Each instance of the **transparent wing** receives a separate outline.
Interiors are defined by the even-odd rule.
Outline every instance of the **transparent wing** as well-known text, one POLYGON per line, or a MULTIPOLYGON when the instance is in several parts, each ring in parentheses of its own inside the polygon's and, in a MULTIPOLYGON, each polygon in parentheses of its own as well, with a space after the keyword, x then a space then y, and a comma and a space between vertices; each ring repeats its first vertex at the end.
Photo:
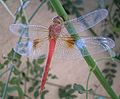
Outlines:
POLYGON ((30 57, 30 58, 35 59, 42 55, 47 55, 48 50, 49 42, 48 40, 41 41, 38 39, 33 40, 35 41, 26 41, 17 43, 15 47, 14 46, 14 51, 18 53, 23 56, 30 57))
POLYGON ((105 9, 98 9, 100 10, 96 10, 85 15, 81 16, 81 17, 70 20, 63 23, 63 25, 66 25, 64 26, 70 29, 70 27, 69 23, 73 23, 72 24, 74 27, 76 31, 76 33, 79 33, 84 31, 94 26, 107 17, 108 13, 109 12, 105 9))
POLYGON ((27 37, 34 38, 38 37, 39 34, 39 37, 46 38, 44 37, 48 37, 48 28, 44 26, 38 25, 32 25, 18 24, 12 24, 9 26, 9 30, 13 33, 19 36, 22 36, 24 38, 29 38, 27 37))
POLYGON ((16 34, 20 36, 21 38, 22 36, 22 40, 18 43, 16 45, 14 48, 15 51, 21 55, 26 56, 33 58, 38 58, 39 56, 44 54, 47 55, 48 39, 48 29, 44 27, 39 25, 40 26, 35 25, 31 25, 15 24, 11 24, 9 28, 11 32, 16 34), (29 42, 28 40, 27 38, 29 38, 29 42))
POLYGON ((114 47, 115 45, 113 40, 109 38, 99 37, 84 37, 79 40, 75 42, 74 41, 70 36, 69 38, 67 37, 65 38, 59 38, 57 41, 55 52, 55 56, 56 58, 65 59, 74 59, 81 58, 81 56, 93 55, 98 54, 99 54, 108 50, 114 47), (87 53, 84 49, 83 51, 83 47, 86 47, 89 53, 87 53), (81 53, 80 51, 79 49, 81 49, 81 53))

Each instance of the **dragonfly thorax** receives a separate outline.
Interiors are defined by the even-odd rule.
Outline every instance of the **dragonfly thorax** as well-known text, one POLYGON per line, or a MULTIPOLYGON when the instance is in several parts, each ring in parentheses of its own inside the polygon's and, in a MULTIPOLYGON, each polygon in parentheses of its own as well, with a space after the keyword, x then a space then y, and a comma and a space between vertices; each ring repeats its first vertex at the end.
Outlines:
POLYGON ((63 21, 61 17, 57 16, 52 19, 53 20, 53 24, 51 26, 50 24, 49 31, 49 38, 52 39, 50 38, 55 39, 60 35, 61 30, 61 26, 63 21))
POLYGON ((60 35, 61 29, 61 24, 56 23, 52 23, 54 24, 50 25, 49 30, 49 38, 52 39, 58 39, 56 38, 60 35))

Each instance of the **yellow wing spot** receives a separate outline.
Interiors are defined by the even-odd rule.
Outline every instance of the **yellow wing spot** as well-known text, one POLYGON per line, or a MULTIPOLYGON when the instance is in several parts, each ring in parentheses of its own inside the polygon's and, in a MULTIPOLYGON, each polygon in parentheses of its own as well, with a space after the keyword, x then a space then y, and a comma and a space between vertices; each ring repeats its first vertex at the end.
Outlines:
POLYGON ((67 47, 69 48, 73 48, 75 43, 75 41, 72 37, 68 37, 70 38, 67 38, 64 40, 67 47))

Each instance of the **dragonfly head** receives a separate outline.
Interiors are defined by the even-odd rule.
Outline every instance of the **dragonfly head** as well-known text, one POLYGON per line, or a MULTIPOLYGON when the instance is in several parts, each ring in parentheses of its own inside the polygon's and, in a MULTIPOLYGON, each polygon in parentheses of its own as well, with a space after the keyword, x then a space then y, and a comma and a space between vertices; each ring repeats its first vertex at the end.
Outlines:
POLYGON ((57 16, 52 19, 54 24, 62 24, 63 20, 60 16, 57 16))

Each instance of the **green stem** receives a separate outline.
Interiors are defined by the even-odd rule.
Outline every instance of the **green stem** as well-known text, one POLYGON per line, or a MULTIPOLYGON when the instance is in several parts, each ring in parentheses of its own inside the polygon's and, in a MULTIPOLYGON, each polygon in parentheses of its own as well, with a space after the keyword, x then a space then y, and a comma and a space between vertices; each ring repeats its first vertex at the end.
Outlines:
POLYGON ((8 85, 8 84, 10 80, 11 75, 14 68, 14 67, 15 66, 11 65, 10 73, 9 74, 8 79, 5 86, 3 94, 2 99, 5 99, 7 91, 8 85))
POLYGON ((86 99, 88 99, 88 88, 89 84, 88 86, 90 78, 92 71, 90 69, 89 74, 87 79, 86 90, 86 99))
POLYGON ((110 8, 109 7, 109 12, 108 17, 109 15, 109 21, 112 26, 114 26, 114 25, 112 21, 111 13, 114 5, 114 2, 112 2, 110 8))
MULTIPOLYGON (((84 56, 84 58, 85 60, 89 67, 90 65, 91 67, 91 69, 95 67, 96 65, 96 67, 93 72, 99 81, 102 85, 106 91, 111 97, 113 99, 118 99, 118 97, 111 87, 110 86, 108 82, 107 82, 105 78, 102 74, 102 73, 98 67, 96 63, 93 58, 89 55, 90 56, 84 56)), ((50 0, 51 3, 53 7, 56 11, 58 15, 62 17, 64 21, 70 20, 69 19, 69 18, 67 14, 61 4, 59 0, 50 0)), ((73 23, 68 22, 70 23, 67 25, 69 25, 67 29, 71 36, 73 37, 73 33, 76 33, 74 28, 72 24, 73 23)), ((79 49, 81 52, 84 51, 87 53, 89 52, 87 50, 84 46, 84 49, 79 49)), ((77 39, 80 39, 80 36, 79 38, 77 34, 74 35, 77 35, 77 38, 76 37, 76 36, 73 38, 77 39)))
MULTIPOLYGON (((23 8, 23 13, 26 19, 27 25, 28 23, 28 21, 26 12, 23 8)), ((23 3, 23 2, 24 1, 20 0, 22 6, 23 3)))

